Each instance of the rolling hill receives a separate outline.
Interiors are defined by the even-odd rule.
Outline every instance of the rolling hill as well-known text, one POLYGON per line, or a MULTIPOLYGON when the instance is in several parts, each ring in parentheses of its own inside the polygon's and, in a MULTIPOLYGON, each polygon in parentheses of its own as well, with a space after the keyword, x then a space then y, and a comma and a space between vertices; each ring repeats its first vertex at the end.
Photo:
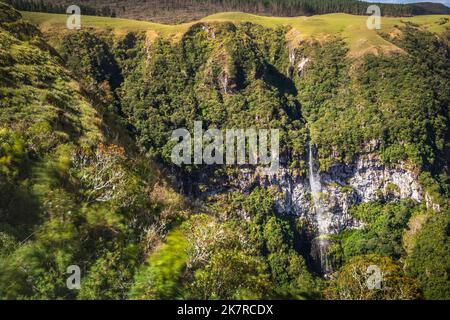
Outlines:
MULTIPOLYGON (((350 54, 356 56, 369 52, 375 52, 379 51, 386 52, 399 50, 396 46, 380 37, 380 32, 388 34, 395 31, 397 25, 401 25, 405 22, 413 23, 425 30, 437 33, 443 32, 445 28, 450 26, 450 15, 429 15, 404 18, 383 17, 380 31, 366 29, 367 17, 344 14, 330 14, 307 17, 269 17, 237 12, 215 14, 204 18, 196 22, 174 25, 161 24, 136 20, 102 17, 82 16, 82 28, 100 31, 110 30, 117 35, 123 35, 131 31, 138 31, 145 32, 152 37, 161 36, 166 38, 181 39, 182 35, 193 25, 198 22, 230 22, 237 23, 250 22, 267 27, 288 26, 293 27, 289 35, 293 40, 323 39, 332 36, 340 36, 344 38, 350 47, 350 54)), ((24 19, 36 25, 51 39, 59 36, 70 31, 65 28, 67 15, 29 12, 22 12, 24 19)))

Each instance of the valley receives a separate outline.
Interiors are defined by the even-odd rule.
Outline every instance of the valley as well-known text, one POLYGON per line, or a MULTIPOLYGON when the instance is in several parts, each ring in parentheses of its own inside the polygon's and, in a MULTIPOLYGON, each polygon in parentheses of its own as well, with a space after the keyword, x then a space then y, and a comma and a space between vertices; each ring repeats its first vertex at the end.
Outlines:
MULTIPOLYGON (((0 299, 226 299, 278 299, 383 300, 450 299, 449 267, 450 189, 450 108, 450 30, 449 15, 425 15, 409 17, 382 17, 382 30, 368 30, 366 24, 367 17, 340 13, 294 17, 269 17, 237 12, 217 13, 193 22, 174 25, 116 18, 81 16, 82 30, 65 29, 67 15, 19 11, 0 2, 0 299), (279 130, 279 164, 276 172, 267 173, 259 163, 211 165, 196 161, 173 163, 174 133, 181 128, 189 132, 217 129, 223 139, 228 129, 279 130), (66 288, 66 269, 73 264, 81 269, 81 290, 66 288), (363 285, 374 266, 384 275, 377 286, 363 285)), ((190 139, 192 150, 205 150, 190 139)))

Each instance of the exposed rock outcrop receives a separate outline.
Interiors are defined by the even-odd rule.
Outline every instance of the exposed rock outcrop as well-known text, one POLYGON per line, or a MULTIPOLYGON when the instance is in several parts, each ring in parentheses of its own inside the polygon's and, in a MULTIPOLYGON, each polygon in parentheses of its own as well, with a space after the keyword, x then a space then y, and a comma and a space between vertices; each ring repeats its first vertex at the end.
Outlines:
MULTIPOLYGON (((326 230, 331 234, 338 233, 347 228, 356 228, 362 225, 349 214, 349 208, 353 205, 381 199, 392 201, 408 198, 421 202, 425 199, 423 190, 418 181, 418 176, 403 165, 387 166, 376 157, 369 154, 362 156, 350 165, 342 164, 335 164, 326 172, 319 173, 322 190, 320 195, 326 220, 326 230)), ((312 200, 309 178, 295 173, 287 169, 281 169, 275 174, 267 176, 262 175, 260 170, 242 169, 239 179, 239 183, 235 187, 241 191, 246 192, 256 185, 278 188, 282 196, 278 201, 278 207, 280 211, 289 213, 304 217, 313 225, 318 225, 312 200)))

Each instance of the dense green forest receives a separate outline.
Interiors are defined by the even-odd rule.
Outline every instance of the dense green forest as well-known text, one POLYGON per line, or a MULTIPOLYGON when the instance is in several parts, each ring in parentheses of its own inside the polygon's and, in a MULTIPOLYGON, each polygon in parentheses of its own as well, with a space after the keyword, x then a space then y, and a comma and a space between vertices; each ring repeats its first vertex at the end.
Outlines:
POLYGON ((410 24, 398 26, 398 33, 383 36, 405 52, 350 58, 345 42, 337 37, 321 42, 303 42, 293 48, 285 37, 290 27, 271 29, 252 24, 213 23, 193 25, 180 41, 158 38, 149 41, 144 33, 129 33, 115 37, 109 33, 81 31, 64 34, 57 50, 48 45, 37 28, 21 20, 20 13, 0 2, 0 299, 431 299, 450 299, 449 118, 450 58, 450 32, 438 35, 422 31, 410 24), (349 214, 363 222, 363 227, 334 234, 330 251, 335 267, 333 274, 324 278, 311 259, 312 228, 301 217, 277 211, 278 190, 256 186, 247 194, 229 188, 205 197, 203 191, 210 185, 224 185, 236 169, 199 166, 174 167, 170 160, 172 130, 182 127, 192 128, 194 120, 202 120, 205 129, 234 127, 281 128, 282 165, 305 177, 309 141, 315 143, 321 171, 325 172, 333 162, 352 163, 371 141, 377 141, 373 151, 387 167, 402 161, 414 169, 439 211, 410 199, 395 201, 384 199, 353 205, 349 214), (383 287, 377 291, 360 286, 370 265, 378 265, 384 274, 383 287), (67 288, 67 266, 80 265, 82 275, 80 291, 67 288), (305 57, 311 61, 301 70, 296 66, 305 57))
MULTIPOLYGON (((361 15, 366 15, 368 6, 374 4, 356 0, 170 0, 124 1, 88 0, 83 2, 82 13, 89 15, 115 16, 171 23, 197 20, 203 17, 214 13, 228 11, 237 11, 275 16, 293 16, 335 13, 345 13, 361 15)), ((394 4, 378 3, 382 14, 388 16, 407 16, 425 14, 450 14, 450 8, 440 4, 394 4)), ((74 3, 67 0, 60 1, 48 0, 6 0, 18 10, 58 13, 65 13, 66 8, 74 3)))

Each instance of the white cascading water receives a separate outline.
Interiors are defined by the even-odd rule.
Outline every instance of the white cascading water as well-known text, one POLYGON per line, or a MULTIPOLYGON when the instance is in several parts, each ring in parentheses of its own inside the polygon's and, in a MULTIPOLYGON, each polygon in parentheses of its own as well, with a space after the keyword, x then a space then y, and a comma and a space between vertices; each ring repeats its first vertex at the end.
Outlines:
POLYGON ((327 273, 331 270, 328 259, 327 250, 328 243, 327 236, 329 232, 329 226, 330 220, 322 204, 321 195, 322 188, 320 178, 314 171, 314 160, 311 140, 309 143, 309 179, 312 197, 316 218, 318 228, 318 232, 317 243, 321 269, 325 273, 327 273))

